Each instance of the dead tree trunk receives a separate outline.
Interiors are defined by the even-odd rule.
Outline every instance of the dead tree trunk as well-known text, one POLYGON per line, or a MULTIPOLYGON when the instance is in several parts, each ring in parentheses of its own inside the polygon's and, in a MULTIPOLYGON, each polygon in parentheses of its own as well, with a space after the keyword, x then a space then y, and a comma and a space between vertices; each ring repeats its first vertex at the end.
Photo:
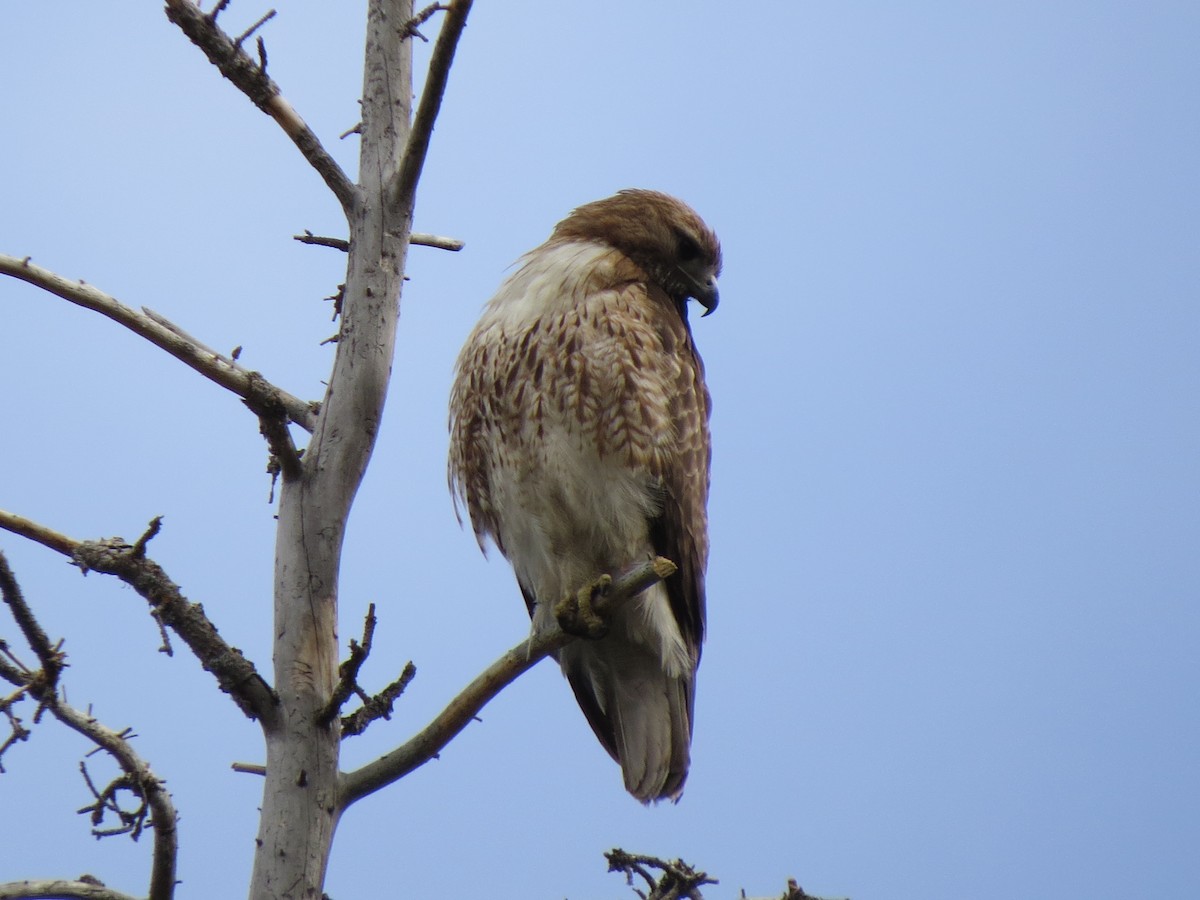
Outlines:
POLYGON ((330 707, 338 675, 337 599, 340 558, 348 514, 371 454, 383 410, 394 351, 399 297, 412 216, 411 189, 407 198, 398 196, 397 175, 409 136, 412 91, 411 0, 377 0, 370 4, 365 53, 359 185, 347 213, 350 229, 349 262, 336 357, 324 402, 303 458, 283 466, 275 563, 275 683, 280 715, 265 725, 267 749, 266 782, 250 896, 256 900, 303 897, 319 900, 340 805, 338 800, 339 718, 330 707))

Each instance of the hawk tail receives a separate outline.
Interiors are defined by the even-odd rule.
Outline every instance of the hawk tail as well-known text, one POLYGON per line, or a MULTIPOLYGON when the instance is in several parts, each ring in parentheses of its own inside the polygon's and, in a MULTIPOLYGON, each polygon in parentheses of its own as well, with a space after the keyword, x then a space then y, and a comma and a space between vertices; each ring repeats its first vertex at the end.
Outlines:
POLYGON ((613 636, 596 643, 577 642, 562 652, 562 668, 585 715, 604 748, 621 765, 626 789, 643 803, 666 799, 679 800, 689 769, 693 691, 691 675, 668 675, 656 655, 640 646, 613 644, 613 636))

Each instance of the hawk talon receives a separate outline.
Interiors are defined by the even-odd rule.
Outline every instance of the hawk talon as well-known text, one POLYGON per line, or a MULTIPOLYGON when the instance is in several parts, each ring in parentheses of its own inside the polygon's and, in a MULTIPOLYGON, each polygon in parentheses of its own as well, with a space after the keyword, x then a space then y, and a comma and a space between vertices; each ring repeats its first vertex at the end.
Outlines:
POLYGON ((606 598, 613 579, 606 574, 572 594, 568 594, 554 607, 554 615, 563 631, 576 636, 593 640, 604 637, 608 633, 607 606, 606 598))

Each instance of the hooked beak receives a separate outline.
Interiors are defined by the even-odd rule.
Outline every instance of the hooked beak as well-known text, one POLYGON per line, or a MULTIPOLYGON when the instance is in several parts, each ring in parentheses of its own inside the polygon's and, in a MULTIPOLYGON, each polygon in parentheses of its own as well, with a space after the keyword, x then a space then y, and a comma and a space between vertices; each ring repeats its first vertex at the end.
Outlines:
POLYGON ((719 292, 714 279, 711 279, 704 285, 702 290, 698 291, 694 298, 704 306, 705 310, 701 317, 708 316, 716 310, 719 304, 719 292))
POLYGON ((705 309, 702 317, 706 316, 715 311, 719 303, 719 291, 717 287, 715 276, 709 273, 696 274, 681 266, 677 268, 688 286, 688 295, 699 302, 705 309))

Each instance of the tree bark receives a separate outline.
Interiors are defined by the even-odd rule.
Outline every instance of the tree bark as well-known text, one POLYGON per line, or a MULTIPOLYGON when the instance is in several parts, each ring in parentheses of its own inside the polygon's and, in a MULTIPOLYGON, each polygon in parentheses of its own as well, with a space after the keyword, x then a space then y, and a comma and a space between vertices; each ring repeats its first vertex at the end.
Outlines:
POLYGON ((405 26, 412 16, 412 0, 373 0, 369 5, 365 54, 359 185, 354 203, 349 207, 350 251, 337 352, 326 396, 298 475, 282 480, 275 564, 275 687, 282 707, 275 726, 266 730, 267 755, 263 805, 250 896, 253 900, 320 899, 339 808, 337 793, 340 732, 337 716, 326 725, 321 720, 338 678, 337 597, 341 549, 350 508, 373 449, 388 385, 394 349, 400 287, 411 226, 411 203, 400 209, 388 201, 409 131, 412 92, 410 39, 405 26))

